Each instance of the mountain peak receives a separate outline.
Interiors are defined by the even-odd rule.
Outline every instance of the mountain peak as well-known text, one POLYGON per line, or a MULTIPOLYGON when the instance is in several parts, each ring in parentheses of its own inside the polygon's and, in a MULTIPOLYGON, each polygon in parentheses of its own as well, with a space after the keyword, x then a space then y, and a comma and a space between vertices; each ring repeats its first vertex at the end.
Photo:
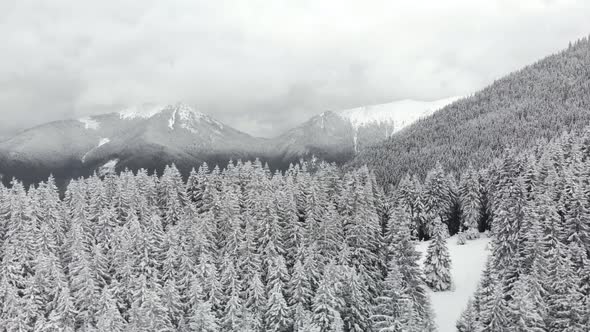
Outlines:
POLYGON ((175 128, 178 123, 181 127, 195 133, 197 124, 203 120, 223 130, 223 124, 222 124, 209 116, 199 111, 186 103, 178 102, 179 103, 165 105, 159 104, 143 104, 129 107, 118 112, 119 118, 125 120, 148 119, 160 114, 165 114, 168 118, 168 127, 172 130, 175 128))
POLYGON ((145 103, 146 104, 137 105, 126 108, 118 112, 121 119, 125 119, 150 118, 159 113, 167 106, 159 104, 145 103))
POLYGON ((170 111, 176 113, 185 118, 195 116, 199 118, 208 116, 185 103, 179 102, 180 103, 166 105, 160 104, 146 103, 129 107, 118 112, 121 119, 125 119, 150 118, 163 112, 170 111))

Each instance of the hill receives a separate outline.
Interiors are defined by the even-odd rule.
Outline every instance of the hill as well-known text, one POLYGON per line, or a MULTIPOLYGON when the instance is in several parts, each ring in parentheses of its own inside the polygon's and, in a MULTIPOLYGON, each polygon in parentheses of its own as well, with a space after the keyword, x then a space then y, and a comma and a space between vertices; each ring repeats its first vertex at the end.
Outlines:
POLYGON ((405 130, 395 134, 386 140, 362 151, 348 164, 348 168, 355 168, 365 164, 374 170, 380 183, 395 185, 407 171, 422 176, 439 161, 445 169, 458 173, 470 164, 480 168, 500 155, 509 147, 519 150, 527 149, 540 141, 548 140, 565 131, 580 129, 590 123, 590 42, 585 38, 571 44, 568 48, 498 80, 489 86, 471 96, 457 101, 445 107, 431 116, 420 120, 405 130))

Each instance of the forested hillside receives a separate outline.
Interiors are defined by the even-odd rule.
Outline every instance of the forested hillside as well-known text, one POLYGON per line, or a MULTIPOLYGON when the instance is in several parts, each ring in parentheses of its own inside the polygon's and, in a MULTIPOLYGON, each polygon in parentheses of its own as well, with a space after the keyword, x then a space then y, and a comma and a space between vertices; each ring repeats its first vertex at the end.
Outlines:
POLYGON ((457 324, 458 331, 588 331, 590 324, 590 183, 590 135, 587 133, 581 137, 574 135, 562 137, 545 147, 544 153, 536 155, 521 155, 509 154, 494 169, 492 179, 495 188, 491 208, 493 219, 492 232, 494 236, 491 254, 477 291, 457 324))
POLYGON ((292 167, 284 174, 272 174, 259 163, 230 164, 227 169, 209 171, 205 164, 184 183, 177 169, 169 166, 161 177, 150 176, 144 171, 76 180, 70 183, 64 201, 60 199, 52 179, 28 190, 15 180, 10 188, 1 187, 0 270, 0 326, 7 331, 365 331, 377 330, 434 331, 432 313, 409 228, 402 213, 390 213, 389 204, 366 168, 345 174, 329 164, 306 164, 292 167))
POLYGON ((590 42, 585 38, 571 45, 567 49, 501 79, 474 95, 456 102, 396 134, 382 143, 364 150, 350 164, 351 169, 366 164, 375 171, 378 181, 385 184, 397 183, 407 171, 422 176, 439 161, 445 169, 459 173, 470 164, 477 168, 484 166, 504 152, 508 146, 519 151, 535 145, 541 140, 548 140, 566 131, 582 128, 590 123, 590 42))

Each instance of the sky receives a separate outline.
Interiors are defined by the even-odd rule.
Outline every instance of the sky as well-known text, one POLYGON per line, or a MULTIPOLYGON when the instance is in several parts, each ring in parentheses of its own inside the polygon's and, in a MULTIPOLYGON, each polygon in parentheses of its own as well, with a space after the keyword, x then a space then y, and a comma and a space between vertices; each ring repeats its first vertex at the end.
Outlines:
POLYGON ((51 1, 3 0, 0 5, 0 138, 21 129, 49 121, 117 111, 131 105, 146 103, 187 103, 227 124, 256 136, 273 137, 320 112, 405 99, 430 100, 472 93, 508 73, 567 47, 569 41, 590 35, 590 0, 413 0, 352 1, 342 0, 243 1, 145 0, 103 0, 99 1, 55 0, 51 1))

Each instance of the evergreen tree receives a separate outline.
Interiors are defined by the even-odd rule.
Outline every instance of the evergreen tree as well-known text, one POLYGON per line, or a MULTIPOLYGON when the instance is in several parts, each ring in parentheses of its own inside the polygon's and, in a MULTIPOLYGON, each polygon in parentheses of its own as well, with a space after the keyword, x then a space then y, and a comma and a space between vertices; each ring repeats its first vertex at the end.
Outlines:
POLYGON ((288 307, 283 295, 283 292, 279 283, 276 283, 269 293, 268 298, 268 304, 265 317, 266 325, 266 331, 279 332, 283 331, 287 331, 291 323, 290 320, 290 315, 288 307))
POLYGON ((450 274, 451 263, 446 241, 446 230, 440 222, 434 230, 434 236, 428 248, 424 266, 425 281, 427 285, 435 291, 443 291, 448 290, 452 287, 451 272, 450 274))
POLYGON ((473 300, 470 298, 467 305, 466 309, 462 313, 459 319, 456 324, 457 332, 477 332, 481 330, 481 327, 479 326, 479 322, 477 318, 477 313, 474 306, 473 300))
POLYGON ((376 304, 373 310, 374 314, 370 317, 373 323, 373 329, 378 332, 383 331, 403 331, 404 327, 401 310, 403 301, 408 299, 408 294, 403 285, 403 277, 395 260, 390 260, 387 275, 382 287, 382 294, 376 300, 376 304))
POLYGON ((482 211, 480 182, 478 177, 479 175, 471 166, 462 174, 459 186, 459 199, 461 204, 462 218, 462 228, 467 231, 470 238, 478 233, 468 230, 476 230, 480 221, 482 211))

